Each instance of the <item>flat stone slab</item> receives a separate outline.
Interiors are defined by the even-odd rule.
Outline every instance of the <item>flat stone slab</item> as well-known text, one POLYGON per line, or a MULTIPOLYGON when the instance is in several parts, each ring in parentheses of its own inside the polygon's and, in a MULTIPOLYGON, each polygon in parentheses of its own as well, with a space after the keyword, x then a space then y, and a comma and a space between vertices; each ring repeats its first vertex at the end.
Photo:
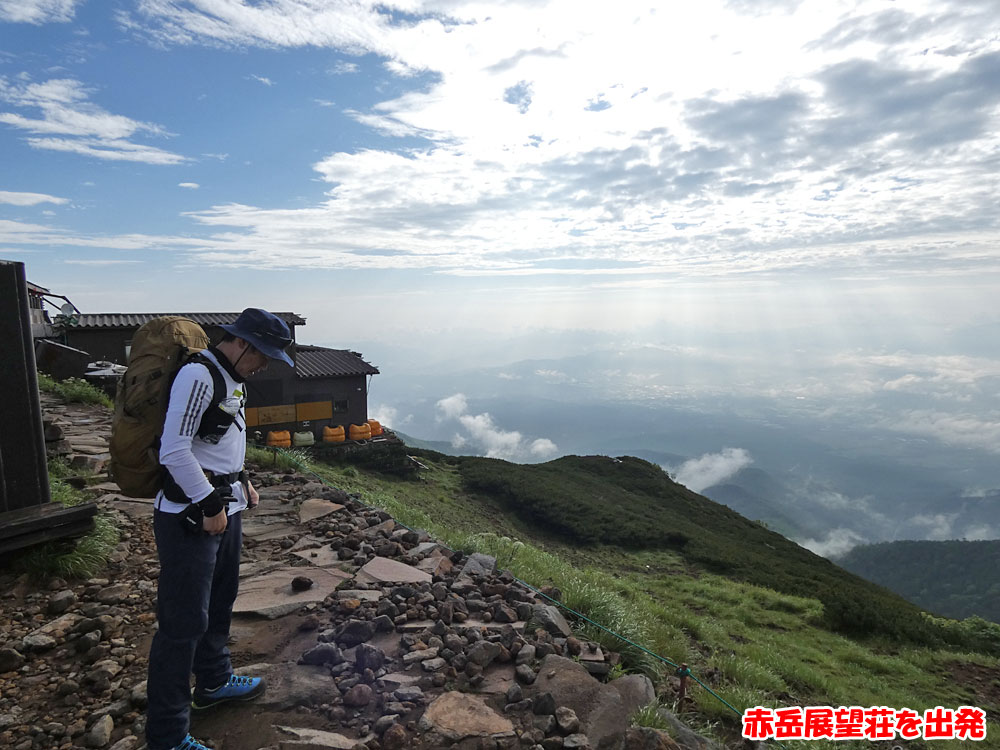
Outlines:
POLYGON ((270 709, 282 711, 301 706, 318 706, 328 702, 337 689, 328 668, 290 663, 258 663, 240 668, 240 672, 263 677, 267 685, 266 692, 254 701, 255 710, 270 709))
POLYGON ((350 578, 349 574, 336 569, 317 568, 283 567, 268 573, 243 580, 240 585, 240 591, 233 608, 234 614, 255 614, 273 619, 295 611, 305 604, 322 602, 344 580, 350 578), (291 580, 301 575, 306 575, 313 580, 313 586, 306 591, 296 592, 291 589, 291 580))
POLYGON ((476 692, 489 695, 504 694, 515 683, 514 668, 511 664, 500 664, 498 665, 491 665, 485 670, 483 682, 476 688, 476 692))
POLYGON ((375 557, 361 568, 354 580, 368 583, 419 583, 432 581, 431 575, 414 567, 389 558, 375 557))
POLYGON ((323 568, 334 566, 338 565, 343 562, 340 558, 337 551, 325 546, 293 551, 292 554, 308 562, 312 565, 323 568))
POLYGON ((268 523, 260 519, 250 517, 244 525, 243 530, 244 537, 258 541, 264 541, 285 538, 295 533, 301 533, 301 529, 292 524, 280 522, 268 523))
MULTIPOLYGON (((454 622, 452 627, 458 630, 466 628, 487 629, 487 630, 498 631, 509 625, 516 631, 523 631, 526 625, 525 621, 520 621, 512 623, 486 622, 477 618, 471 618, 462 623, 454 622)), ((426 619, 422 620, 410 621, 397 626, 397 630, 403 633, 409 633, 418 632, 430 628, 436 623, 432 620, 426 619)))
POLYGON ((357 599, 361 601, 379 601, 383 596, 382 592, 377 590, 355 590, 343 589, 336 592, 336 599, 357 599))
POLYGON ((513 726, 510 720, 498 714, 492 709, 478 696, 452 691, 441 695, 430 704, 421 720, 421 725, 438 731, 447 738, 458 740, 466 737, 513 733, 513 726))
POLYGON ((402 687, 406 687, 418 684, 421 678, 421 674, 412 674, 404 672, 396 672, 383 676, 381 679, 385 682, 387 689, 395 690, 402 687))
POLYGON ((280 750, 350 750, 360 743, 364 743, 371 738, 351 739, 340 734, 311 728, 299 728, 275 725, 275 729, 281 734, 285 735, 290 739, 280 739, 279 744, 280 750))
POLYGON ((294 509, 290 505, 284 504, 280 504, 275 501, 266 501, 262 500, 255 509, 246 511, 245 517, 248 521, 255 517, 270 517, 287 515, 291 515, 294 509))
POLYGON ((586 646, 582 651, 579 656, 580 661, 590 661, 601 662, 605 661, 605 656, 599 646, 595 651, 591 651, 586 646))
POLYGON ((281 568, 288 567, 279 562, 268 560, 261 561, 241 562, 240 571, 240 579, 243 579, 262 575, 281 568))
POLYGON ((304 501, 299 507, 299 519, 302 524, 323 517, 340 510, 344 509, 343 505, 319 498, 311 498, 304 501))

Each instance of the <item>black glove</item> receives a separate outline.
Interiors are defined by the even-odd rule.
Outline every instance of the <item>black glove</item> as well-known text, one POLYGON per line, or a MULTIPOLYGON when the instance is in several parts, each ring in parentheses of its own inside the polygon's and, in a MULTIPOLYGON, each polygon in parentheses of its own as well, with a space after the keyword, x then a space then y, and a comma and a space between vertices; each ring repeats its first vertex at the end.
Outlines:
POLYGON ((203 517, 214 517, 220 512, 224 511, 229 502, 233 497, 231 486, 227 485, 213 489, 212 493, 200 501, 197 505, 201 506, 203 517))

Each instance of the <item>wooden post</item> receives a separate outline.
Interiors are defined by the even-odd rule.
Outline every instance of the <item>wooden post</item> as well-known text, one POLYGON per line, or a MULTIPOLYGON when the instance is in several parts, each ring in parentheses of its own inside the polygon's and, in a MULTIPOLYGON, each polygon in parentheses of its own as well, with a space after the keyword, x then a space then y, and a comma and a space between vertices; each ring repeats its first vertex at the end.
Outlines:
POLYGON ((686 695, 687 681, 690 671, 686 663, 682 663, 676 673, 680 677, 678 697, 678 707, 682 704, 685 699, 686 695))
POLYGON ((45 446, 34 354, 24 263, 0 260, 0 392, 4 397, 4 405, 0 419, 0 513, 43 505, 50 502, 45 446))

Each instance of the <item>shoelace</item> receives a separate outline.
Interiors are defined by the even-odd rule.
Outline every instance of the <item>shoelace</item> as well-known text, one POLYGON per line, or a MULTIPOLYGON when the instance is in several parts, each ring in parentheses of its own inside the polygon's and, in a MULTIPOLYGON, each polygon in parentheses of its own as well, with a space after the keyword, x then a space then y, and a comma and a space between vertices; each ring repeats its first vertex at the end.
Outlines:
POLYGON ((243 676, 231 675, 230 679, 228 684, 232 686, 243 687, 249 687, 252 683, 252 678, 245 677, 243 676))
POLYGON ((195 740, 189 735, 180 746, 178 746, 177 750, 208 750, 210 749, 195 740))

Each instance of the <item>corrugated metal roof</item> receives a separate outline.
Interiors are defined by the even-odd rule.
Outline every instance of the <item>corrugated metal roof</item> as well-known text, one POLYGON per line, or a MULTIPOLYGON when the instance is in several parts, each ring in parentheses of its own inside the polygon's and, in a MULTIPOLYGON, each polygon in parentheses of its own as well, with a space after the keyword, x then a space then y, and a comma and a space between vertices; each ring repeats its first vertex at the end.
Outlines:
POLYGON ((296 376, 300 378, 311 378, 379 374, 379 370, 362 359, 357 353, 347 350, 340 350, 314 346, 297 344, 295 348, 296 376))
MULTIPOLYGON (((240 312, 221 312, 219 313, 114 313, 108 314, 96 313, 79 315, 76 328, 97 329, 125 328, 138 327, 155 318, 167 315, 180 315, 188 318, 201 325, 228 325, 235 322, 240 312)), ((275 315, 289 325, 305 325, 306 319, 297 314, 290 312, 276 312, 275 315)))

